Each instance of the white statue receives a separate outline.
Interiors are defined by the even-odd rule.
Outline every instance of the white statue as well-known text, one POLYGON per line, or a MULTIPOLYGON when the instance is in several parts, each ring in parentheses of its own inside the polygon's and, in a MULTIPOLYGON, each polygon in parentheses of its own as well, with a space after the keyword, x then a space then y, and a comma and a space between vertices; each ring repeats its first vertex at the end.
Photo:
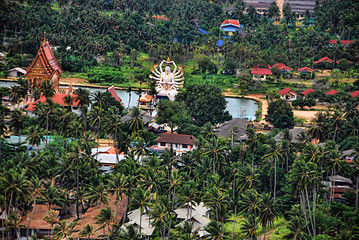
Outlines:
POLYGON ((183 80, 184 80, 182 68, 183 67, 179 66, 179 70, 177 72, 177 66, 174 61, 170 61, 168 57, 167 61, 165 60, 162 61, 158 67, 158 64, 154 65, 154 69, 151 69, 151 71, 155 76, 150 75, 150 78, 156 80, 156 88, 158 92, 158 95, 166 95, 169 99, 169 100, 173 101, 178 92, 178 88, 183 87, 183 80), (174 69, 171 73, 171 64, 175 65, 174 66, 174 69), (163 70, 163 64, 166 63, 166 65, 164 71, 163 70))

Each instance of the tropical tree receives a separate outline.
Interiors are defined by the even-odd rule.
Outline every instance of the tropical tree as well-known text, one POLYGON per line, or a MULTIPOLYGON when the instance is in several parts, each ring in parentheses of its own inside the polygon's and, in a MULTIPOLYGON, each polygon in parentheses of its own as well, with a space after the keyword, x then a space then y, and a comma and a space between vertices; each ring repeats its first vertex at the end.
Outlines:
POLYGON ((8 232, 12 230, 16 231, 15 232, 15 239, 19 238, 20 236, 20 228, 24 227, 24 225, 20 224, 21 222, 21 218, 17 215, 13 213, 11 214, 10 214, 5 222, 5 225, 4 232, 8 232))
POLYGON ((34 213, 36 208, 37 198, 40 194, 41 196, 43 180, 42 179, 40 180, 37 176, 33 176, 30 181, 30 184, 33 201, 32 211, 30 217, 29 222, 27 226, 27 231, 26 236, 28 240, 29 233, 29 229, 34 213))
POLYGON ((242 226, 241 227, 241 232, 244 234, 245 238, 246 239, 251 240, 255 240, 257 239, 257 235, 258 225, 256 218, 253 216, 249 216, 244 222, 242 226))
POLYGON ((19 110, 15 110, 11 112, 10 116, 10 120, 8 123, 10 127, 15 133, 19 135, 19 143, 21 143, 21 132, 24 126, 24 123, 26 119, 26 117, 23 113, 23 112, 19 110))
POLYGON ((142 233, 142 216, 145 210, 147 210, 147 209, 149 202, 150 197, 149 194, 148 190, 144 190, 141 188, 136 188, 134 192, 133 193, 131 200, 131 206, 135 208, 139 208, 140 210, 140 230, 142 233))
POLYGON ((115 175, 113 175, 112 179, 109 180, 109 192, 112 193, 116 195, 116 206, 115 217, 115 221, 117 221, 118 217, 118 211, 119 201, 126 197, 125 195, 127 191, 128 178, 124 175, 119 173, 115 175))
POLYGON ((52 236, 53 234, 53 230, 52 230, 54 225, 59 222, 58 212, 54 210, 49 210, 47 215, 45 216, 43 220, 49 224, 50 224, 50 229, 49 228, 48 235, 50 235, 50 230, 51 228, 52 236))
POLYGON ((268 153, 264 155, 264 158, 268 160, 274 160, 274 181, 273 194, 275 200, 276 194, 277 175, 277 161, 281 160, 283 158, 281 146, 280 145, 273 142, 273 143, 269 145, 268 152, 268 153))
POLYGON ((52 98, 55 94, 56 92, 52 83, 50 80, 46 80, 48 81, 43 81, 41 85, 40 90, 46 98, 47 99, 52 99, 52 98))
POLYGON ((74 231, 74 228, 76 224, 76 222, 69 223, 69 222, 62 220, 61 220, 55 225, 54 230, 54 238, 58 240, 63 239, 69 239, 69 238, 74 231))
POLYGON ((95 217, 96 221, 96 224, 101 224, 100 230, 101 229, 105 230, 104 231, 104 235, 106 235, 105 232, 106 226, 107 228, 107 239, 109 240, 111 235, 111 225, 113 224, 114 220, 112 209, 108 206, 108 207, 101 209, 100 214, 95 217))
POLYGON ((131 119, 129 124, 129 128, 131 132, 131 133, 136 132, 143 129, 143 122, 142 118, 144 114, 138 107, 134 107, 129 110, 130 117, 131 119))
POLYGON ((93 233, 93 226, 89 224, 88 224, 86 225, 85 225, 83 229, 79 232, 79 236, 82 237, 87 237, 88 240, 90 239, 90 237, 93 233))
POLYGON ((266 229, 268 225, 273 227, 274 221, 278 216, 278 212, 276 210, 276 203, 275 199, 270 197, 270 194, 266 193, 262 193, 264 194, 261 194, 261 200, 259 206, 259 213, 258 220, 264 230, 264 235, 263 239, 266 239, 266 229))

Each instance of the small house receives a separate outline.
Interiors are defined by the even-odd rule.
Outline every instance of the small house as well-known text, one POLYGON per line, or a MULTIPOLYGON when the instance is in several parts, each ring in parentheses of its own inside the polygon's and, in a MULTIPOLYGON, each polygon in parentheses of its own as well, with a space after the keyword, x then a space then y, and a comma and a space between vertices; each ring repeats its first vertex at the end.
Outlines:
POLYGON ((314 92, 316 92, 314 90, 310 88, 311 89, 308 89, 300 93, 304 96, 304 100, 305 98, 309 93, 314 92))
POLYGON ((314 72, 316 71, 308 67, 301 67, 303 68, 300 68, 299 67, 298 72, 305 73, 310 72, 314 72))
POLYGON ((293 69, 289 67, 282 63, 277 63, 273 65, 272 68, 276 67, 283 73, 288 72, 292 72, 293 70, 293 69))
POLYGON ((247 125, 248 125, 248 119, 234 118, 233 119, 229 121, 222 124, 215 129, 215 135, 218 137, 229 138, 230 140, 233 136, 233 141, 237 142, 241 142, 247 140, 248 138, 246 134, 247 125))
POLYGON ((117 95, 116 90, 114 86, 114 85, 112 86, 108 88, 107 87, 107 92, 109 92, 113 98, 114 98, 119 102, 120 102, 122 106, 124 105, 120 97, 117 95))
POLYGON ((15 67, 17 68, 10 69, 9 72, 10 77, 14 77, 19 78, 25 75, 26 74, 26 70, 23 69, 19 67, 15 67))
POLYGON ((288 101, 292 101, 297 99, 297 96, 298 94, 292 90, 288 88, 286 88, 280 91, 279 92, 281 96, 281 99, 288 100, 288 101))
POLYGON ((139 107, 143 109, 150 109, 154 107, 154 100, 153 96, 149 95, 148 93, 145 93, 140 97, 139 102, 139 107))
POLYGON ((328 57, 324 57, 316 61, 314 61, 314 64, 317 64, 321 62, 332 63, 335 61, 333 60, 328 57))
POLYGON ((192 135, 179 134, 173 133, 166 133, 159 135, 161 136, 154 141, 158 144, 151 147, 151 149, 155 151, 165 151, 166 149, 173 148, 175 152, 176 150, 176 155, 181 155, 196 148, 195 144, 194 142, 198 139, 192 135))
POLYGON ((251 68, 251 73, 253 76, 253 80, 258 80, 262 81, 266 80, 266 76, 272 75, 272 74, 271 70, 264 68, 251 68))
POLYGON ((342 194, 345 192, 353 189, 352 186, 352 180, 349 179, 339 175, 334 175, 336 176, 331 176, 329 177, 329 181, 324 181, 323 184, 326 185, 330 193, 330 198, 336 201, 343 202, 345 202, 346 199, 342 197, 342 194))

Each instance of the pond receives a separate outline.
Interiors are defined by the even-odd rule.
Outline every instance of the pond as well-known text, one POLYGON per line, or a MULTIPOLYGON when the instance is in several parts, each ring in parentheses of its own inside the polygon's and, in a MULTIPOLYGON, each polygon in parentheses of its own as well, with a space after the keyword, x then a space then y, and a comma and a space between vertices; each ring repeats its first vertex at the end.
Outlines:
MULTIPOLYGON (((255 112, 257 111, 258 107, 257 103, 253 100, 244 98, 240 98, 226 97, 227 103, 226 110, 235 118, 247 118, 251 120, 255 120, 255 112)), ((131 91, 131 95, 127 90, 116 90, 117 94, 121 98, 123 102, 125 107, 132 107, 137 105, 138 95, 137 91, 131 91)), ((10 87, 16 84, 16 82, 6 81, 0 81, 0 86, 10 87)), ((100 91, 106 91, 106 88, 86 87, 81 88, 87 89, 91 92, 100 91)), ((78 87, 74 87, 75 90, 78 87)))

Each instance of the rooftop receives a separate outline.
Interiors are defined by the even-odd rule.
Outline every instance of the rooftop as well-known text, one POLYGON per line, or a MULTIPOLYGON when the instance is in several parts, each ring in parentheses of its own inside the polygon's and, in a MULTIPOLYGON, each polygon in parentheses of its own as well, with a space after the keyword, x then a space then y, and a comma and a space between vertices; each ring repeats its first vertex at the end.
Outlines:
POLYGON ((293 71, 293 69, 289 67, 282 63, 277 63, 275 64, 271 67, 276 67, 280 69, 281 70, 289 71, 293 71))
POLYGON ((248 122, 246 119, 234 118, 233 119, 229 121, 224 123, 215 129, 215 133, 216 135, 224 138, 228 138, 232 136, 232 130, 232 129, 237 128, 235 129, 237 130, 233 131, 233 135, 237 137, 238 138, 242 137, 246 135, 246 127, 248 123, 248 122))
POLYGON ((324 57, 316 61, 314 61, 314 64, 316 64, 320 62, 325 62, 332 63, 335 61, 333 60, 328 57, 324 57))
POLYGON ((302 92, 301 94, 305 96, 309 94, 310 92, 314 92, 314 90, 310 88, 311 89, 308 89, 302 92))
POLYGON ((173 133, 163 133, 165 134, 161 134, 160 137, 155 140, 155 142, 171 143, 176 144, 183 144, 194 145, 194 142, 192 142, 198 139, 192 135, 179 134, 173 133))
POLYGON ((357 90, 351 93, 350 94, 351 97, 355 97, 359 96, 359 90, 357 90))
POLYGON ((327 92, 326 91, 326 95, 334 95, 338 93, 339 92, 335 90, 331 90, 327 92))
POLYGON ((285 95, 289 93, 292 94, 296 95, 297 93, 290 89, 291 88, 286 88, 284 89, 279 91, 279 92, 281 95, 285 95))
POLYGON ((272 75, 272 74, 271 70, 264 68, 251 68, 251 74, 258 75, 272 75))
POLYGON ((298 71, 301 72, 307 72, 309 71, 312 72, 316 71, 308 67, 301 67, 303 68, 299 68, 298 71))
MULTIPOLYGON (((70 96, 74 99, 78 96, 77 95, 71 94, 56 93, 52 98, 52 100, 53 102, 62 106, 69 106, 65 103, 65 99, 64 98, 69 95, 70 96)), ((46 97, 42 94, 39 100, 38 100, 34 102, 30 102, 28 106, 25 110, 26 111, 34 111, 36 108, 36 104, 41 103, 46 103, 46 97)), ((78 100, 74 100, 71 106, 78 106, 78 100)))

